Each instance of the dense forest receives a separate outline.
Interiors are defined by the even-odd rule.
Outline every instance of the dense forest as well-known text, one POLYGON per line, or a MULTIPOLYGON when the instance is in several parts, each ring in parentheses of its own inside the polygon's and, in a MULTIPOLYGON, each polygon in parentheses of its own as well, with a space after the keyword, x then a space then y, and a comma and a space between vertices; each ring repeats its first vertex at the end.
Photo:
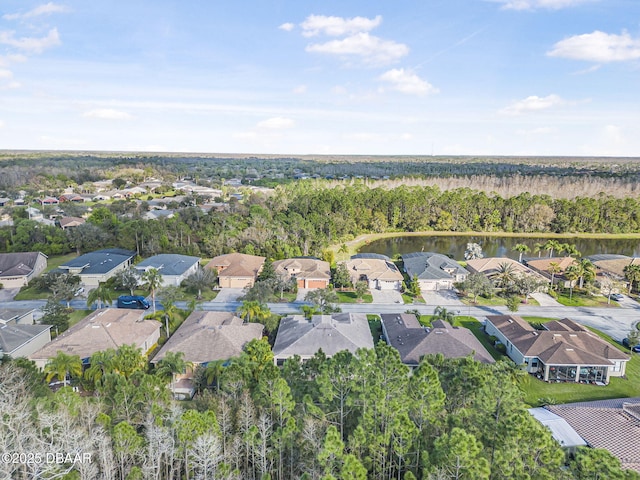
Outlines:
POLYGON ((55 358, 45 371, 62 377, 69 372, 72 384, 53 393, 43 386, 42 374, 24 361, 9 362, 0 367, 0 449, 4 453, 0 467, 0 477, 18 479, 226 479, 273 480, 296 479, 350 480, 354 479, 499 480, 639 479, 637 472, 621 470, 619 461, 603 450, 585 448, 567 456, 548 431, 526 411, 518 385, 524 373, 510 363, 481 364, 470 358, 447 360, 440 356, 426 357, 413 373, 402 363, 396 350, 381 343, 373 350, 345 351, 327 359, 321 352, 303 364, 298 357, 287 360, 282 368, 275 367, 267 340, 253 340, 243 355, 226 366, 215 361, 197 373, 203 393, 190 402, 171 402, 167 386, 175 372, 183 368, 177 356, 147 372, 142 354, 133 347, 121 347, 119 351, 97 352, 91 359, 91 366, 83 374, 79 358, 55 358))
POLYGON ((145 201, 129 200, 94 206, 86 224, 66 231, 29 220, 23 207, 10 210, 15 220, 13 226, 0 227, 0 251, 11 252, 39 250, 48 255, 89 251, 107 246, 115 246, 137 251, 143 256, 161 253, 184 253, 208 257, 233 251, 264 255, 273 259, 302 255, 320 255, 327 246, 350 239, 362 233, 396 231, 453 231, 571 233, 587 232, 624 233, 640 232, 640 199, 631 197, 619 199, 608 196, 580 197, 570 200, 526 193, 506 198, 464 188, 443 191, 436 187, 420 186, 388 188, 371 188, 363 183, 330 187, 323 183, 310 180, 277 187, 272 194, 256 193, 248 195, 242 202, 230 201, 227 210, 205 213, 198 207, 190 206, 179 209, 175 217, 149 221, 141 218, 148 208, 145 201))

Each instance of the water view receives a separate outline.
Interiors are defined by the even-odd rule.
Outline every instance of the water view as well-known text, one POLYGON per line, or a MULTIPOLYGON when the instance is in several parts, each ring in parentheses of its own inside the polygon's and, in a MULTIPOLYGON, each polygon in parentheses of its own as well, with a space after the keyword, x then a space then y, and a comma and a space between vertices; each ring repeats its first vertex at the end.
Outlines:
MULTIPOLYGON (((419 251, 443 253, 457 260, 463 259, 467 243, 472 242, 480 244, 486 257, 509 257, 517 260, 520 254, 512 248, 518 243, 529 245, 530 251, 524 257, 545 256, 549 253, 544 251, 535 253, 535 245, 545 243, 548 238, 527 238, 483 236, 426 236, 402 236, 375 240, 359 249, 359 253, 377 253, 384 254, 390 257, 401 254, 419 251)), ((607 253, 631 256, 640 256, 640 239, 613 239, 568 238, 564 239, 555 239, 562 243, 573 244, 585 256, 607 253)))

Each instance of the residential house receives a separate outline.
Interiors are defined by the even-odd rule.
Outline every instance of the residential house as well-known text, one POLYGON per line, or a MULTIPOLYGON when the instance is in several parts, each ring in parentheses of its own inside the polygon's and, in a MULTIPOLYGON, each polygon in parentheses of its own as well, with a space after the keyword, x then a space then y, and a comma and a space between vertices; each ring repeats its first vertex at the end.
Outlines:
POLYGON ((286 359, 296 355, 300 356, 303 361, 311 358, 321 349, 328 358, 343 350, 348 350, 354 353, 360 348, 373 348, 374 344, 366 314, 339 313, 330 315, 314 315, 309 321, 303 315, 294 315, 283 318, 280 323, 273 349, 274 361, 277 365, 283 364, 286 359))
POLYGON ((363 281, 367 282, 369 289, 388 290, 401 290, 402 286, 403 276, 394 263, 387 256, 378 254, 369 253, 365 254, 359 254, 352 256, 350 260, 346 262, 346 267, 349 272, 352 283, 363 281))
POLYGON ((575 431, 567 421, 560 416, 542 407, 528 409, 529 413, 544 426, 550 430, 554 439, 565 449, 568 449, 571 453, 575 452, 576 447, 587 446, 587 442, 575 431))
POLYGON ((0 308, 0 326, 9 324, 10 325, 34 325, 34 315, 35 309, 29 308, 0 308))
POLYGON ((46 269, 47 265, 47 256, 40 252, 21 252, 17 253, 0 253, 0 283, 5 288, 19 288, 28 285, 29 281, 46 269))
POLYGON ((422 356, 441 353, 446 358, 458 358, 471 356, 476 360, 483 363, 495 363, 494 359, 470 330, 462 327, 454 327, 446 321, 438 320, 432 322, 432 328, 423 327, 418 321, 415 314, 381 314, 383 335, 386 342, 398 350, 403 363, 414 368, 418 366, 422 356))
POLYGON ((550 282, 553 275, 553 284, 562 284, 565 288, 569 288, 572 286, 570 281, 564 277, 564 273, 568 267, 575 262, 575 258, 569 256, 565 257, 556 257, 534 258, 524 260, 525 265, 532 269, 534 271, 544 276, 550 282), (558 271, 552 274, 552 264, 556 264, 558 271))
POLYGON ((135 256, 135 252, 122 249, 105 249, 88 253, 75 258, 61 265, 59 269, 63 271, 80 277, 82 285, 88 289, 96 288, 99 284, 108 280, 120 271, 127 269, 132 263, 135 256))
POLYGON ((453 289, 456 282, 463 282, 470 273, 454 260, 442 254, 430 252, 416 252, 401 255, 404 265, 404 269, 410 279, 417 278, 422 291, 434 291, 446 289, 453 289))
POLYGON ((50 331, 51 325, 4 324, 0 324, 0 360, 5 356, 12 358, 27 357, 43 347, 51 341, 50 331))
POLYGON ((518 365, 525 365, 526 371, 545 381, 554 382, 564 381, 599 384, 603 385, 608 383, 611 377, 621 377, 625 375, 626 363, 631 359, 621 351, 608 343, 586 328, 569 319, 551 321, 543 325, 544 330, 537 330, 525 320, 516 315, 488 315, 485 327, 486 334, 496 337, 506 348, 507 355, 518 365))
POLYGON ((77 355, 82 359, 84 364, 88 364, 90 358, 94 353, 110 349, 116 349, 124 345, 133 345, 146 354, 156 346, 160 336, 161 322, 145 319, 146 311, 142 310, 115 308, 107 308, 97 310, 58 336, 48 344, 28 357, 40 368, 44 368, 47 362, 61 351, 69 355, 77 355))
POLYGON ((168 352, 182 352, 185 360, 194 366, 182 374, 177 375, 176 380, 173 385, 174 395, 181 399, 191 398, 195 392, 193 381, 193 372, 195 367, 199 365, 205 366, 210 362, 229 359, 240 356, 246 344, 252 340, 261 338, 264 329, 263 325, 256 323, 246 323, 240 318, 229 312, 193 311, 153 358, 152 363, 156 364, 164 358, 168 352))
POLYGON ((11 199, 9 198, 4 197, 0 198, 0 207, 3 207, 7 205, 11 202, 11 199))
POLYGON ((55 197, 49 196, 37 200, 42 206, 47 205, 58 205, 59 203, 59 199, 55 197))
POLYGON ((640 397, 635 397, 564 404, 549 405, 544 408, 564 419, 585 441, 591 448, 602 448, 607 450, 614 456, 620 460, 622 468, 634 470, 640 472, 640 408, 640 397))
POLYGON ((490 258, 485 258, 469 260, 467 262, 466 269, 471 273, 482 273, 491 279, 500 272, 504 265, 508 265, 516 275, 530 275, 542 281, 548 282, 544 276, 536 272, 515 260, 505 257, 488 257, 490 258))
POLYGON ((179 286, 188 277, 197 271, 199 267, 200 258, 199 257, 176 254, 159 254, 146 259, 139 263, 134 267, 138 273, 142 274, 150 269, 155 269, 159 271, 162 276, 162 286, 179 286))
POLYGON ((621 282, 628 288, 628 283, 625 279, 625 275, 624 271, 625 267, 633 265, 640 265, 640 257, 631 257, 623 255, 613 254, 599 254, 586 257, 588 259, 596 266, 596 277, 602 284, 601 280, 605 277, 621 282))
POLYGON ((144 213, 143 218, 146 220, 159 220, 163 218, 173 218, 175 215, 175 210, 171 209, 152 209, 144 213))
POLYGON ((58 222, 59 226, 64 230, 71 228, 76 227, 85 223, 86 223, 86 219, 79 217, 61 217, 58 222))
POLYGON ((330 266, 328 262, 309 257, 297 257, 295 258, 281 260, 273 262, 273 266, 276 274, 282 278, 288 279, 295 278, 299 289, 310 289, 327 288, 331 277, 330 266))
POLYGON ((250 255, 239 253, 231 253, 215 257, 204 267, 216 269, 218 276, 218 280, 220 288, 241 288, 252 287, 261 271, 266 257, 250 255))
POLYGON ((59 197, 59 201, 62 202, 69 202, 80 203, 85 201, 84 197, 78 194, 74 193, 67 193, 69 194, 64 194, 59 197))

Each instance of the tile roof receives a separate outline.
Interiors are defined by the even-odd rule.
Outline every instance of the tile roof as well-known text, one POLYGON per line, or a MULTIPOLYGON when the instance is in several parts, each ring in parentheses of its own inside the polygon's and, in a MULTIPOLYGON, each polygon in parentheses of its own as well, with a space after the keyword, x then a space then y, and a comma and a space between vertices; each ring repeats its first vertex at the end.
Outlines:
POLYGON ((569 256, 567 257, 550 257, 530 259, 526 259, 526 264, 530 267, 538 271, 549 273, 550 263, 557 263, 562 273, 568 267, 575 262, 575 258, 569 256))
POLYGON ((331 274, 329 262, 311 258, 292 258, 273 262, 274 271, 279 274, 284 274, 293 275, 297 278, 306 279, 330 279, 331 274))
POLYGON ((593 448, 605 448, 621 461, 623 468, 629 468, 640 472, 640 397, 635 397, 589 402, 581 402, 546 406, 545 408, 566 420, 577 433, 593 448))
POLYGON ((505 257, 491 257, 487 258, 467 260, 467 270, 482 273, 490 277, 498 273, 501 265, 505 263, 512 265, 514 272, 516 273, 532 275, 542 280, 547 281, 545 277, 513 259, 505 257))
POLYGON ((630 257, 622 255, 612 254, 600 254, 586 257, 595 264, 598 270, 614 274, 619 277, 624 278, 624 268, 629 265, 640 265, 640 257, 630 257))
POLYGON ((366 314, 340 313, 331 315, 313 315, 311 322, 300 315, 288 316, 281 320, 273 350, 275 357, 284 358, 297 354, 301 356, 313 356, 320 348, 326 355, 331 356, 342 350, 348 350, 353 353, 360 348, 374 348, 373 340, 366 314))
POLYGON ((0 253, 0 278, 4 277, 25 276, 31 274, 35 267, 39 256, 44 254, 37 252, 21 252, 17 253, 0 253))
POLYGON ((60 227, 63 228, 77 226, 86 223, 86 220, 82 218, 78 217, 74 217, 68 216, 70 217, 64 217, 59 220, 60 227))
POLYGON ((176 254, 159 254, 146 259, 139 263, 134 267, 138 270, 145 270, 152 268, 159 270, 162 275, 178 276, 183 274, 200 261, 199 257, 176 254))
POLYGON ((447 358, 459 358, 471 355, 478 361, 484 363, 494 363, 495 361, 471 331, 461 327, 454 327, 447 322, 439 320, 433 322, 430 330, 421 326, 413 314, 382 314, 381 318, 387 335, 387 342, 399 351, 402 361, 409 365, 418 365, 421 357, 425 355, 441 353, 447 358))
POLYGON ((245 323, 231 312, 194 311, 183 323, 163 346, 152 361, 156 362, 164 358, 167 352, 183 352, 185 360, 199 364, 217 360, 224 360, 234 357, 238 357, 247 343, 253 339, 261 339, 264 326, 257 323, 245 323))
POLYGON ((564 365, 581 365, 608 366, 613 364, 613 360, 626 361, 630 358, 621 351, 603 340, 593 333, 570 319, 566 319, 550 322, 544 325, 548 330, 536 330, 525 320, 518 316, 512 315, 496 315, 486 317, 525 357, 539 357, 545 364, 564 365))
POLYGON ((206 268, 215 268, 219 270, 218 277, 256 277, 265 261, 265 257, 250 255, 239 253, 231 253, 214 257, 206 266, 206 268))
POLYGON ((53 358, 59 350, 71 355, 78 355, 82 359, 90 357, 93 353, 111 348, 116 349, 120 346, 134 344, 140 347, 155 331, 160 329, 161 324, 154 320, 145 320, 146 311, 140 310, 113 308, 108 308, 97 310, 61 334, 41 349, 30 356, 31 360, 53 358))
POLYGON ((567 447, 586 446, 587 444, 585 440, 576 432, 566 420, 552 412, 542 407, 527 409, 531 415, 543 425, 550 429, 553 437, 562 447, 567 447))
POLYGON ((415 252, 402 255, 405 270, 411 279, 415 276, 420 279, 431 279, 435 280, 440 279, 455 279, 455 275, 464 275, 470 273, 454 260, 442 254, 430 252, 415 252))

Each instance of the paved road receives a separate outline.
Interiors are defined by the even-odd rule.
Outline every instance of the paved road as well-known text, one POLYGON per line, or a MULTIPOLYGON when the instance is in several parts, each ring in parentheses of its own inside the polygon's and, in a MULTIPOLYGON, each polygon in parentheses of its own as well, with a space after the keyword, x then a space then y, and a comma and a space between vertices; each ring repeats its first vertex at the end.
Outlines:
MULTIPOLYGON (((615 339, 620 340, 625 337, 634 325, 640 321, 640 304, 634 303, 626 303, 623 308, 609 307, 576 307, 554 306, 530 306, 522 305, 516 314, 523 316, 535 316, 555 318, 570 318, 584 325, 598 329, 615 339)), ((411 310, 416 310, 421 314, 432 315, 436 306, 420 304, 340 304, 342 311, 348 313, 364 313, 368 314, 393 313, 401 313, 411 310)), ((507 308, 502 306, 480 307, 464 306, 450 306, 449 310, 453 311, 460 315, 466 315, 475 317, 481 320, 488 315, 510 314, 507 308)), ((242 302, 234 301, 232 302, 204 302, 198 305, 199 310, 218 311, 236 311, 242 302)), ((300 308, 305 302, 296 302, 292 303, 272 303, 267 305, 271 311, 278 314, 300 313, 300 308)), ((42 300, 0 302, 0 308, 27 308, 40 309, 47 303, 42 300)), ((82 299, 78 299, 71 302, 71 307, 75 309, 87 309, 86 302, 82 299)), ((186 302, 177 302, 177 308, 187 309, 186 302)))

